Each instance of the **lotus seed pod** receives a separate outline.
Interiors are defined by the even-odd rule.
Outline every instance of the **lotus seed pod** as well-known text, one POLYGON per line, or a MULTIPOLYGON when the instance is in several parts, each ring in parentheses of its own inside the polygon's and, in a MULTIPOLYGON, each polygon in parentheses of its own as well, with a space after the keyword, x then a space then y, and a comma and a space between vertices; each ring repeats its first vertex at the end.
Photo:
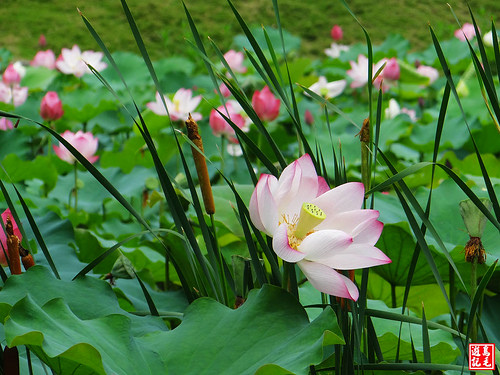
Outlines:
MULTIPOLYGON (((467 231, 470 237, 482 237, 487 219, 486 217, 472 201, 470 199, 459 202, 460 212, 464 221, 467 231)), ((486 207, 489 212, 492 208, 492 204, 490 200, 486 198, 480 200, 482 204, 486 207)))
POLYGON ((303 238, 315 227, 323 221, 326 217, 325 213, 317 206, 313 204, 309 203, 304 203, 302 206, 297 225, 295 232, 295 236, 299 239, 303 238))
POLYGON ((115 278, 130 279, 135 278, 135 270, 130 260, 121 253, 118 258, 115 262, 111 271, 111 275, 115 278))

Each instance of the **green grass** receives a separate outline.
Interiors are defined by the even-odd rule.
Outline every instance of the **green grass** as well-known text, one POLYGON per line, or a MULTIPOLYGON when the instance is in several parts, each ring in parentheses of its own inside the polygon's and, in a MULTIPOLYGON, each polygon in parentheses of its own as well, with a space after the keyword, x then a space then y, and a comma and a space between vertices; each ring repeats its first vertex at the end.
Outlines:
MULTIPOLYGON (((97 49, 96 44, 90 36, 77 12, 77 7, 86 15, 112 51, 121 50, 135 51, 135 43, 127 25, 119 0, 86 1, 64 0, 2 0, 0 22, 0 46, 9 49, 16 58, 31 59, 37 50, 38 36, 43 33, 47 37, 48 46, 58 53, 62 47, 70 47, 76 43, 84 49, 97 49)), ((413 49, 422 49, 431 43, 428 27, 428 22, 435 28, 439 37, 446 39, 451 37, 457 25, 445 1, 425 0, 412 1, 388 0, 376 2, 369 0, 352 0, 347 2, 369 32, 373 42, 381 42, 390 33, 398 33, 410 40, 413 49)), ((309 56, 323 56, 323 51, 332 42, 329 33, 332 24, 339 24, 344 28, 344 43, 364 42, 364 34, 339 1, 333 0, 302 1, 294 0, 281 0, 279 4, 284 28, 302 38, 302 53, 309 56)), ((191 38, 180 0, 129 0, 128 3, 138 23, 149 50, 153 58, 185 53, 190 48, 183 38, 191 38)), ((241 33, 224 0, 186 0, 187 5, 201 33, 212 37, 223 51, 230 47, 233 36, 241 33)), ((235 5, 249 24, 258 25, 274 25, 274 14, 270 0, 234 0, 235 5)), ((482 30, 489 31, 490 17, 500 13, 500 3, 496 0, 471 0, 470 3, 482 30)), ((469 16, 465 1, 449 1, 461 21, 468 22, 469 16)))

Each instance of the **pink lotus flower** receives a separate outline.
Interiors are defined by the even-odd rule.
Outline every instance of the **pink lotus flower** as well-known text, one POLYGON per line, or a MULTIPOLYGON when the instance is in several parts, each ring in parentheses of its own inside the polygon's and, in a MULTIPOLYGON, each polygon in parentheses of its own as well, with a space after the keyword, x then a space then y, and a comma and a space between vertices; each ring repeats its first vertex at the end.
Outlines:
POLYGON ((5 131, 10 130, 8 129, 13 129, 13 122, 8 119, 4 117, 0 118, 0 130, 5 131))
POLYGON ((10 85, 19 84, 21 80, 21 76, 17 70, 15 68, 13 64, 9 64, 5 70, 2 77, 3 81, 6 85, 10 85))
POLYGON ((399 80, 400 76, 400 68, 396 58, 389 58, 391 59, 387 60, 386 65, 381 73, 384 79, 395 81, 399 80))
MULTIPOLYGON (((0 253, 0 265, 7 266, 7 257, 8 259, 7 252, 7 237, 4 231, 0 225, 0 240, 1 244, 0 253)), ((9 208, 1 214, 1 217, 5 227, 7 220, 8 216, 10 218, 13 225, 13 230, 14 234, 18 237, 21 242, 22 238, 22 235, 20 231, 16 222, 15 221, 9 208)))
POLYGON ((331 37, 336 41, 338 41, 342 39, 343 37, 343 32, 342 28, 338 25, 334 25, 331 30, 331 37))
POLYGON ((277 118, 279 114, 280 104, 280 100, 273 95, 268 86, 266 86, 260 91, 256 90, 253 95, 252 100, 252 105, 255 111, 259 118, 263 121, 272 121, 277 118))
POLYGON ((273 251, 286 262, 296 263, 314 287, 324 293, 345 298, 357 300, 359 293, 354 283, 336 270, 349 270, 390 263, 391 261, 384 253, 374 246, 382 232, 383 224, 377 220, 379 212, 375 210, 361 209, 364 199, 364 188, 362 183, 347 183, 330 190, 325 180, 317 175, 311 158, 306 154, 285 168, 279 179, 271 175, 262 174, 250 200, 249 211, 252 222, 260 230, 273 237, 273 251))
POLYGON ((421 65, 417 67, 417 72, 421 75, 429 78, 429 85, 431 84, 437 80, 439 76, 439 74, 438 70, 430 66, 421 65))
MULTIPOLYGON (((99 156, 95 156, 98 146, 98 138, 93 136, 91 132, 87 132, 77 131, 75 134, 68 130, 66 130, 61 136, 82 154, 89 162, 93 163, 98 160, 99 156)), ((74 164, 76 160, 74 156, 70 153, 68 149, 59 142, 59 146, 53 146, 55 153, 60 159, 69 163, 74 164)))
POLYGON ((237 126, 244 131, 248 131, 248 120, 241 114, 242 110, 240 105, 235 101, 231 100, 226 103, 225 108, 223 105, 218 107, 216 111, 214 108, 210 113, 209 122, 211 128, 214 135, 219 136, 226 136, 232 143, 237 143, 237 139, 235 137, 235 131, 231 126, 222 116, 217 110, 222 113, 232 121, 237 126))
POLYGON ((62 103, 58 96, 56 92, 52 91, 48 91, 41 101, 40 112, 42 118, 47 121, 56 120, 62 117, 64 113, 62 106, 62 103))
POLYGON ((0 82, 0 101, 8 104, 12 104, 16 107, 22 105, 26 101, 28 94, 28 87, 22 87, 17 84, 12 85, 8 86, 2 82, 0 82))
POLYGON ((61 54, 56 61, 56 66, 63 74, 72 74, 77 77, 81 77, 87 73, 91 73, 90 69, 87 66, 87 64, 91 65, 95 70, 100 71, 106 68, 107 64, 101 61, 104 55, 100 52, 88 51, 81 52, 80 48, 76 45, 74 45, 71 50, 66 48, 61 49, 61 54))
MULTIPOLYGON (((193 112, 199 104, 202 98, 201 95, 193 97, 191 89, 180 88, 175 94, 172 101, 167 96, 163 96, 168 109, 168 112, 172 121, 186 121, 190 113, 192 117, 195 121, 200 121, 202 118, 201 113, 193 112)), ((147 107, 156 114, 162 116, 166 116, 167 112, 162 102, 160 93, 156 92, 156 101, 147 103, 147 107)))
POLYGON ((227 86, 223 83, 221 83, 219 87, 219 89, 222 95, 227 98, 227 97, 231 96, 231 93, 227 86))
POLYGON ((466 39, 470 40, 471 39, 476 35, 475 30, 473 25, 469 23, 464 23, 466 24, 463 24, 462 28, 458 29, 454 32, 454 36, 460 40, 462 41, 466 41, 466 39))
POLYGON ((248 70, 247 69, 244 65, 243 67, 244 54, 242 52, 238 52, 233 50, 230 50, 224 54, 224 58, 229 66, 233 72, 238 73, 244 73, 248 70))
POLYGON ((50 50, 42 51, 38 51, 31 62, 30 63, 31 66, 41 66, 45 67, 49 69, 54 69, 56 66, 56 60, 55 55, 53 51, 49 49, 50 50))

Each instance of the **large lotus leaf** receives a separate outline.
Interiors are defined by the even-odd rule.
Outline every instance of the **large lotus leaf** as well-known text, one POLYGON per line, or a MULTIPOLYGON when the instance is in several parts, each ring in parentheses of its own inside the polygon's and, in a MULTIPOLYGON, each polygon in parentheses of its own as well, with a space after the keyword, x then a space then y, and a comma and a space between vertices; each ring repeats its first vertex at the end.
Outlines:
MULTIPOLYGON (((406 222, 398 225, 391 224, 385 225, 381 236, 376 246, 384 252, 392 261, 392 263, 379 267, 374 267, 373 270, 380 275, 390 283, 397 286, 405 286, 408 277, 408 273, 414 252, 416 242, 410 232, 410 230, 406 222)), ((420 253, 412 280, 412 285, 418 285, 431 284, 435 282, 432 272, 423 253, 420 253)), ((433 257, 440 272, 443 273, 448 270, 448 262, 441 254, 433 253, 433 257)))
POLYGON ((48 86, 51 84, 55 77, 60 73, 56 70, 49 69, 45 67, 27 67, 25 76, 22 78, 21 85, 24 86, 28 86, 31 90, 38 89, 43 90, 47 90, 48 86))
MULTIPOLYGON (((49 299, 46 303, 36 294, 31 292, 14 305, 5 326, 8 346, 26 345, 54 368, 56 372, 84 374, 90 373, 143 374, 255 374, 286 373, 307 374, 311 364, 317 364, 324 360, 324 346, 344 343, 332 309, 327 308, 317 319, 310 323, 304 310, 297 300, 280 288, 267 285, 260 290, 253 290, 244 305, 235 311, 207 298, 198 299, 188 309, 181 325, 172 331, 158 331, 145 335, 132 329, 131 317, 123 313, 110 313, 109 307, 105 313, 84 319, 62 298, 49 299)), ((99 310, 99 306, 87 305, 87 309, 99 310)), ((102 290, 97 290, 93 295, 102 297, 102 290)))
POLYGON ((143 333, 167 329, 162 321, 153 317, 144 318, 129 314, 120 308, 116 297, 108 283, 92 277, 79 278, 74 281, 66 281, 55 279, 47 268, 36 265, 23 274, 9 277, 0 293, 0 322, 4 321, 8 315, 12 315, 11 308, 28 294, 34 304, 41 306, 54 299, 62 299, 71 311, 80 319, 86 320, 99 318, 114 314, 123 314, 128 316, 131 321, 133 332, 143 333))
MULTIPOLYGON (((411 360, 412 356, 411 341, 413 340, 417 357, 419 362, 424 362, 423 349, 422 326, 414 324, 404 323, 402 326, 400 322, 379 318, 372 318, 374 326, 384 358, 394 358, 398 347, 398 336, 400 335, 401 341, 399 350, 400 360, 411 360)), ((453 339, 452 335, 445 331, 437 329, 428 329, 432 361, 439 363, 451 363, 460 355, 460 351, 453 339)), ((392 309, 388 308, 382 301, 368 300, 368 307, 383 311, 390 311, 396 313, 401 313, 401 308, 392 309)))
MULTIPOLYGON (((429 319, 445 314, 449 314, 449 309, 445 299, 439 286, 436 283, 432 284, 411 286, 406 305, 410 310, 418 316, 421 316, 422 306, 424 302, 426 317, 429 319)), ((392 306, 393 298, 390 284, 380 276, 370 270, 367 294, 368 298, 372 299, 376 299, 383 302, 388 306, 392 306)), ((396 307, 402 306, 405 290, 405 286, 395 286, 396 307)), ((450 287, 445 284, 446 291, 450 287)), ((361 280, 361 274, 358 279, 361 280)))
POLYGON ((118 105, 115 102, 113 97, 106 88, 102 86, 89 89, 81 88, 72 91, 60 93, 60 98, 63 104, 65 115, 65 117, 70 118, 75 121, 85 123, 99 114, 106 111, 116 109, 118 105))
MULTIPOLYGON (((37 156, 34 160, 24 161, 15 153, 11 153, 4 159, 2 163, 12 182, 15 182, 37 178, 47 183, 49 191, 56 184, 58 177, 58 172, 53 163, 52 158, 45 156, 37 156)), ((2 170, 1 177, 5 176, 2 170)))
MULTIPOLYGON (((440 143, 441 147, 455 148, 459 148, 465 144, 469 139, 469 134, 466 127, 463 124, 463 120, 459 117, 451 117, 447 118, 444 125, 440 143)), ((415 126, 410 137, 410 141, 413 142, 415 148, 423 152, 432 152, 435 141, 436 130, 435 121, 430 124, 424 125, 419 124, 415 126)), ((431 113, 436 120, 438 116, 438 111, 430 110, 429 113, 431 113)))
MULTIPOLYGON (((25 345, 47 363, 56 373, 67 374, 155 374, 166 373, 165 365, 157 353, 141 343, 140 337, 134 337, 130 318, 122 314, 112 314, 97 318, 85 320, 78 317, 63 299, 59 298, 53 299, 44 304, 38 303, 33 299, 33 294, 30 293, 13 306, 8 319, 5 324, 6 338, 9 346, 25 345)), ((91 304, 86 309, 94 309, 91 304)), ((99 298, 99 292, 93 296, 99 298)))
POLYGON ((320 363, 324 358, 324 346, 344 343, 333 310, 326 308, 319 317, 310 323, 305 311, 298 301, 282 289, 266 284, 261 290, 252 290, 247 300, 239 309, 233 310, 207 298, 198 299, 186 310, 184 319, 180 326, 169 332, 149 335, 143 339, 158 349, 161 357, 166 360, 169 371, 173 374, 255 374, 258 370, 265 374, 279 366, 291 373, 300 374, 308 374, 310 365, 320 363))

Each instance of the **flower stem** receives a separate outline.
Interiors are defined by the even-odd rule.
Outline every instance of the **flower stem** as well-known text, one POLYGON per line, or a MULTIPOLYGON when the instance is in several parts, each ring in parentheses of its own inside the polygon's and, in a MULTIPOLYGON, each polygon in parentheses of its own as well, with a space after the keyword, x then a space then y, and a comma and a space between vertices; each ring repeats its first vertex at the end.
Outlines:
POLYGON ((225 305, 226 304, 228 304, 228 300, 227 285, 224 270, 224 263, 222 253, 218 242, 214 217, 214 214, 210 214, 211 221, 214 239, 215 249, 217 253, 218 257, 219 269, 220 274, 221 286, 225 305))
POLYGON ((73 188, 74 194, 74 206, 75 212, 77 211, 78 199, 78 176, 77 178, 78 163, 79 162, 75 161, 74 166, 74 190, 73 188))
MULTIPOLYGON (((477 290, 477 259, 474 258, 471 263, 471 274, 470 272, 471 282, 470 295, 471 305, 477 290)), ((469 317, 469 321, 470 329, 469 327, 471 343, 475 343, 477 339, 477 333, 476 314, 469 317)))
POLYGON ((221 151, 220 149, 221 157, 221 164, 220 162, 221 170, 221 174, 225 173, 224 172, 224 168, 225 164, 224 159, 224 153, 226 140, 224 135, 222 135, 221 138, 221 151))

